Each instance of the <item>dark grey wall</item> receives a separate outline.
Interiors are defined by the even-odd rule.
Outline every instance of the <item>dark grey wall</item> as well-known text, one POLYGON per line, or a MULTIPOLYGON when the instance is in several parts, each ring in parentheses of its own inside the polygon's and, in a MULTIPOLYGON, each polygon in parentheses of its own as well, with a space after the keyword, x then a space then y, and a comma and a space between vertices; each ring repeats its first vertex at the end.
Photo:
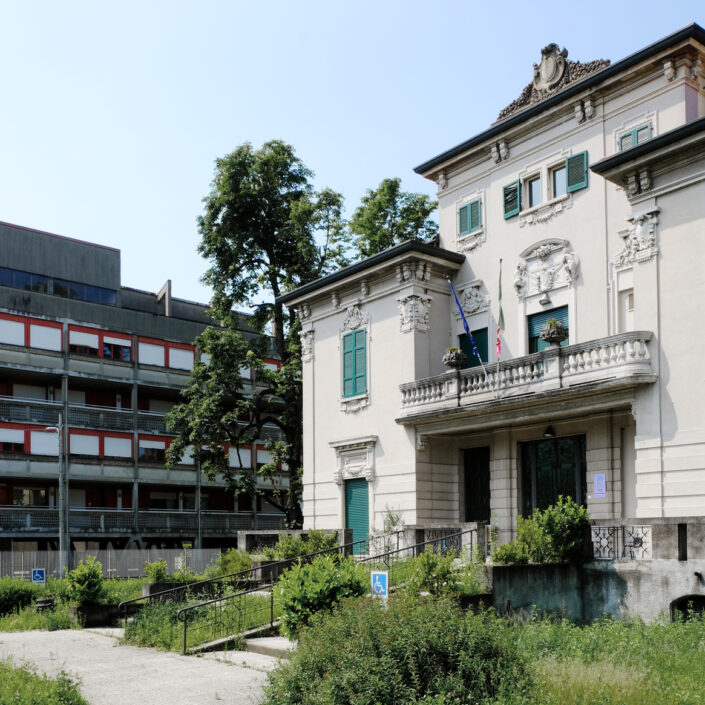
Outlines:
POLYGON ((120 286, 120 251, 59 236, 42 233, 8 224, 0 223, 0 266, 118 290, 120 286))

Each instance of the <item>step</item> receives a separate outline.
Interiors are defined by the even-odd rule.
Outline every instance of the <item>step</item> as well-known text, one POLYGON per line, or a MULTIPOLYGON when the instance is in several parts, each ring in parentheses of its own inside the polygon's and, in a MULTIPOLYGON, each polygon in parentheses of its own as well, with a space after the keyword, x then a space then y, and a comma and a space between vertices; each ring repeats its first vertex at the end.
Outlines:
POLYGON ((245 650, 249 652, 281 658, 286 658, 290 650, 296 647, 296 642, 291 641, 285 637, 278 636, 269 637, 249 638, 245 639, 245 650))

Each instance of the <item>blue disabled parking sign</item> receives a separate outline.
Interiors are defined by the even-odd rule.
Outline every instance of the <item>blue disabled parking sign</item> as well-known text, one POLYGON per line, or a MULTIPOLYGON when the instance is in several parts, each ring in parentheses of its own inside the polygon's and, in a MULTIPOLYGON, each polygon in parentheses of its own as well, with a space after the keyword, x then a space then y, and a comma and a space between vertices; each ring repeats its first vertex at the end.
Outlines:
POLYGON ((42 584, 46 583, 46 573, 45 569, 36 568, 32 570, 32 583, 42 583, 42 584))
POLYGON ((388 571, 371 571, 371 592, 373 597, 379 597, 385 599, 388 597, 388 571))

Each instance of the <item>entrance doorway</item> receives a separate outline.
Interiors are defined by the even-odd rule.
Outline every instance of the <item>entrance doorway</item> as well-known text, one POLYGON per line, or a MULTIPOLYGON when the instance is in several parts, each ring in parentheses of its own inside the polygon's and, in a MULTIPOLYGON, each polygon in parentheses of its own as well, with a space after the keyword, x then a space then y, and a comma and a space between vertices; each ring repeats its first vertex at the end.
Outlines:
POLYGON ((472 522, 490 523, 490 447, 480 447, 464 450, 464 521, 472 522))
POLYGON ((559 495, 570 497, 578 504, 586 504, 586 436, 580 435, 567 437, 545 439, 521 444, 522 476, 522 511, 524 516, 530 516, 535 509, 543 510, 557 502, 559 495))
MULTIPOLYGON (((352 541, 355 542, 366 540, 369 534, 369 493, 367 480, 364 478, 345 480, 345 527, 352 530, 352 541)), ((361 546, 355 546, 354 553, 364 552, 361 546)))

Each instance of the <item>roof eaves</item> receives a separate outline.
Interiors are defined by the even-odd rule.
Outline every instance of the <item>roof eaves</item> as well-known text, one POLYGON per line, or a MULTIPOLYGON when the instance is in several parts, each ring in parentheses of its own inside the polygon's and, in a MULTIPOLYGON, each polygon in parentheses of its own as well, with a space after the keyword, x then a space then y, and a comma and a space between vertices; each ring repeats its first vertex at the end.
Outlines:
POLYGON ((464 142, 459 144, 414 168, 415 172, 422 175, 449 160, 493 137, 532 118, 545 110, 558 104, 580 92, 607 79, 680 41, 691 38, 705 44, 705 29, 695 23, 691 23, 683 28, 605 68, 598 71, 577 82, 569 84, 566 88, 538 103, 511 116, 464 142))

